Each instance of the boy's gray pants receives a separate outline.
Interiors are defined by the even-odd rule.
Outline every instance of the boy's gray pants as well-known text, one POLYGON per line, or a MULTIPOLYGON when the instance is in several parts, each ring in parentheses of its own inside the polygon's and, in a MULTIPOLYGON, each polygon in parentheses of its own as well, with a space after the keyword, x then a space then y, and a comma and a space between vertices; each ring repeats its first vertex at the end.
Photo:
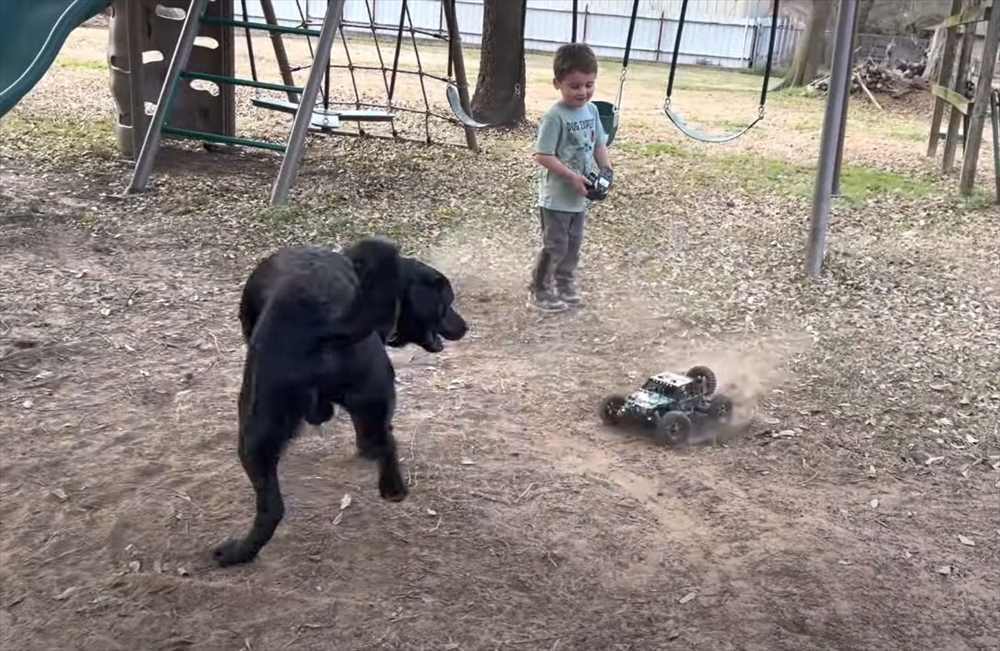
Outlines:
POLYGON ((557 211, 539 207, 542 236, 542 246, 532 276, 531 290, 535 292, 552 291, 554 279, 558 287, 566 288, 575 286, 575 279, 586 219, 586 211, 576 212, 557 211))

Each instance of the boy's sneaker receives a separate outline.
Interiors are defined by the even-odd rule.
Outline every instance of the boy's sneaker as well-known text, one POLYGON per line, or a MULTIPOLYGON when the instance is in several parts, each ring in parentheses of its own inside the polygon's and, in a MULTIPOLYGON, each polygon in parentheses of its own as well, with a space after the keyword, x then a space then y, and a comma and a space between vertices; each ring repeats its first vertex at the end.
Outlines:
POLYGON ((565 303, 569 305, 580 305, 583 301, 582 297, 574 285, 563 285, 558 290, 558 298, 565 303))
POLYGON ((549 291, 539 291, 531 293, 531 305, 537 309, 547 312, 561 312, 568 308, 567 303, 549 291))

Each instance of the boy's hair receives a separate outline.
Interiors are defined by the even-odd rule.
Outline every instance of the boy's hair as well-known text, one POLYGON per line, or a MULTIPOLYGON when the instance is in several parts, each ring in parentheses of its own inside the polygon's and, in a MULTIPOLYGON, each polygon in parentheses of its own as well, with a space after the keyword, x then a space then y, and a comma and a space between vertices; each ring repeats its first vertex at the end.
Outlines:
POLYGON ((571 43, 560 46, 555 54, 553 65, 554 76, 557 81, 561 81, 572 72, 582 72, 586 74, 596 74, 598 70, 598 61, 592 49, 584 43, 571 43))

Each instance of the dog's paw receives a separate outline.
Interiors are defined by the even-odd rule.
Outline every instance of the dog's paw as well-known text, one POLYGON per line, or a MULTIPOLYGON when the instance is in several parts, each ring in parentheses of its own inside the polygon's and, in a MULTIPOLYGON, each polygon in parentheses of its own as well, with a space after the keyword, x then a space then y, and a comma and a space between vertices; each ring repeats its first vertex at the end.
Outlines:
POLYGON ((221 567, 225 567, 250 562, 256 557, 256 553, 243 544, 242 540, 236 539, 231 539, 213 549, 213 558, 221 567))
POLYGON ((387 501, 400 502, 404 500, 408 494, 408 490, 402 478, 398 472, 385 472, 379 478, 379 489, 381 497, 387 501))

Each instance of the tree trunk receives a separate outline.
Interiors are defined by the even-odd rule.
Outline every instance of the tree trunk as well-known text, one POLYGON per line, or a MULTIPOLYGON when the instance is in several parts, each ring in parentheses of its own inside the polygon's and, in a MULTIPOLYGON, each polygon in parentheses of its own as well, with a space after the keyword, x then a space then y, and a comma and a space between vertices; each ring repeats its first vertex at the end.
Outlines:
POLYGON ((475 118, 480 121, 501 126, 515 126, 525 118, 525 92, 524 40, 522 15, 523 3, 509 0, 484 0, 483 32, 480 68, 471 107, 475 118))
POLYGON ((798 87, 806 85, 814 80, 824 57, 826 46, 826 29, 835 4, 834 0, 817 0, 813 5, 807 27, 798 44, 793 62, 781 85, 783 87, 798 87))

